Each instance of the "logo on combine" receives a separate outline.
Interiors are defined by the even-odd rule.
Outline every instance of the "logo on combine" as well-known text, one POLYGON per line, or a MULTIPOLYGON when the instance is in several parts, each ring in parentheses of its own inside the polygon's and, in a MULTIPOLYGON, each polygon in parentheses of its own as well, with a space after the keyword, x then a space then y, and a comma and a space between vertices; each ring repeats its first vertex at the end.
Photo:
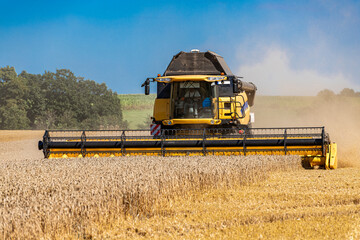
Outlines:
POLYGON ((155 136, 159 136, 161 132, 161 125, 159 124, 151 124, 150 127, 151 135, 155 136))

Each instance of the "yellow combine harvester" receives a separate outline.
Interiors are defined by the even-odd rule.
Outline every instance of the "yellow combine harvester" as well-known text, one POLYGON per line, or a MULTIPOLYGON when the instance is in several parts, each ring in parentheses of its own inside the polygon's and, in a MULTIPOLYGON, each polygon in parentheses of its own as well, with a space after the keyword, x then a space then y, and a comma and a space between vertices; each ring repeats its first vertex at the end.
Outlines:
POLYGON ((335 169, 337 165, 337 151, 336 144, 331 142, 328 135, 323 127, 271 128, 251 128, 251 124, 254 120, 254 115, 250 112, 250 108, 254 103, 255 94, 257 89, 253 83, 243 81, 240 77, 233 74, 222 57, 212 52, 200 52, 196 49, 189 52, 181 52, 175 55, 164 73, 155 78, 147 78, 141 87, 145 87, 145 94, 149 95, 151 82, 157 82, 157 96, 154 107, 153 120, 149 130, 115 130, 111 131, 81 130, 46 130, 43 139, 39 144, 39 149, 43 150, 45 158, 62 157, 103 157, 141 155, 175 156, 184 155, 296 155, 301 155, 303 166, 308 167, 320 166, 329 169, 335 169))

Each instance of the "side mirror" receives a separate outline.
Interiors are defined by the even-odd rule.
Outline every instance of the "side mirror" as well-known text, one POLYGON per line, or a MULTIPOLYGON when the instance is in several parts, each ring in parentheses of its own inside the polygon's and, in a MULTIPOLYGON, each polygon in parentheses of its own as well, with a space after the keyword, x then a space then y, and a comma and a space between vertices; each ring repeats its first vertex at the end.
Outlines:
POLYGON ((242 83, 241 78, 244 78, 242 77, 233 76, 232 78, 233 82, 233 92, 235 93, 239 93, 243 90, 242 87, 242 83))
POLYGON ((233 82, 233 93, 239 93, 240 91, 239 92, 239 87, 237 79, 234 79, 233 82))
POLYGON ((234 76, 230 76, 229 79, 230 80, 234 81, 233 82, 233 93, 238 93, 240 92, 239 85, 239 80, 238 78, 234 76))
POLYGON ((150 93, 150 79, 153 79, 151 78, 147 78, 143 84, 142 83, 141 87, 145 87, 145 95, 149 95, 150 93))

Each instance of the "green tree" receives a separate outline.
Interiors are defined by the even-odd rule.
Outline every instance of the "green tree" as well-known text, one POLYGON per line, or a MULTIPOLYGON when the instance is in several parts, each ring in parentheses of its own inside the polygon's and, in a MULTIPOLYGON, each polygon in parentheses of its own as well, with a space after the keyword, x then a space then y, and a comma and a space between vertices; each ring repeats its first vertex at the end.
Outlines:
POLYGON ((333 91, 328 89, 323 89, 325 90, 321 90, 317 95, 318 97, 327 98, 332 98, 336 96, 336 95, 333 91))
POLYGON ((355 91, 352 89, 348 88, 344 88, 339 94, 339 96, 350 97, 355 97, 356 95, 355 91))
POLYGON ((43 80, 41 74, 30 74, 25 71, 23 71, 19 76, 24 79, 26 79, 27 86, 28 90, 24 97, 25 102, 26 100, 27 110, 27 116, 30 122, 31 128, 35 128, 39 125, 44 125, 40 124, 41 121, 41 117, 46 111, 46 106, 44 103, 44 99, 46 88, 43 80))
POLYGON ((137 129, 150 129, 150 125, 151 125, 153 121, 151 116, 152 115, 148 114, 143 122, 139 124, 137 124, 137 129))
POLYGON ((30 121, 29 120, 26 115, 26 110, 14 100, 11 99, 7 101, 5 105, 1 105, 0 110, 0 129, 27 129, 29 126, 30 121))
POLYGON ((59 69, 55 73, 47 71, 43 74, 30 74, 24 71, 18 75, 13 67, 0 68, 0 128, 4 129, 44 128, 62 128, 66 129, 81 128, 91 129, 106 128, 121 128, 126 127, 126 122, 123 121, 120 101, 117 94, 108 89, 104 83, 99 84, 94 81, 78 77, 68 69, 59 69))
POLYGON ((19 75, 18 77, 14 67, 8 67, 0 68, 0 129, 25 129, 29 128, 30 121, 27 117, 27 111, 28 107, 25 96, 27 95, 28 91, 26 80, 19 75))

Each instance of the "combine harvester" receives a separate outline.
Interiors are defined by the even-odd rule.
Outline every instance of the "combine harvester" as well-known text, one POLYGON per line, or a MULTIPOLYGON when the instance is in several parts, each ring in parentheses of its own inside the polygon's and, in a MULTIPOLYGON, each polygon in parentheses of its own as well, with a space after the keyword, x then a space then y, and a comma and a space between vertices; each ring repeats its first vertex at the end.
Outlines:
POLYGON ((145 94, 149 95, 151 82, 157 82, 157 97, 155 101, 153 116, 153 123, 148 130, 46 130, 42 141, 39 141, 39 150, 43 150, 45 158, 76 157, 106 157, 140 155, 163 156, 227 155, 302 155, 302 165, 307 168, 318 166, 328 169, 335 169, 337 165, 337 145, 331 142, 328 135, 323 127, 265 128, 251 128, 251 124, 254 120, 254 114, 250 113, 250 107, 253 106, 257 87, 252 83, 243 81, 241 77, 235 76, 231 71, 222 57, 213 52, 200 52, 196 49, 189 52, 181 52, 175 55, 164 73, 155 78, 147 78, 142 85, 145 89, 145 94))

